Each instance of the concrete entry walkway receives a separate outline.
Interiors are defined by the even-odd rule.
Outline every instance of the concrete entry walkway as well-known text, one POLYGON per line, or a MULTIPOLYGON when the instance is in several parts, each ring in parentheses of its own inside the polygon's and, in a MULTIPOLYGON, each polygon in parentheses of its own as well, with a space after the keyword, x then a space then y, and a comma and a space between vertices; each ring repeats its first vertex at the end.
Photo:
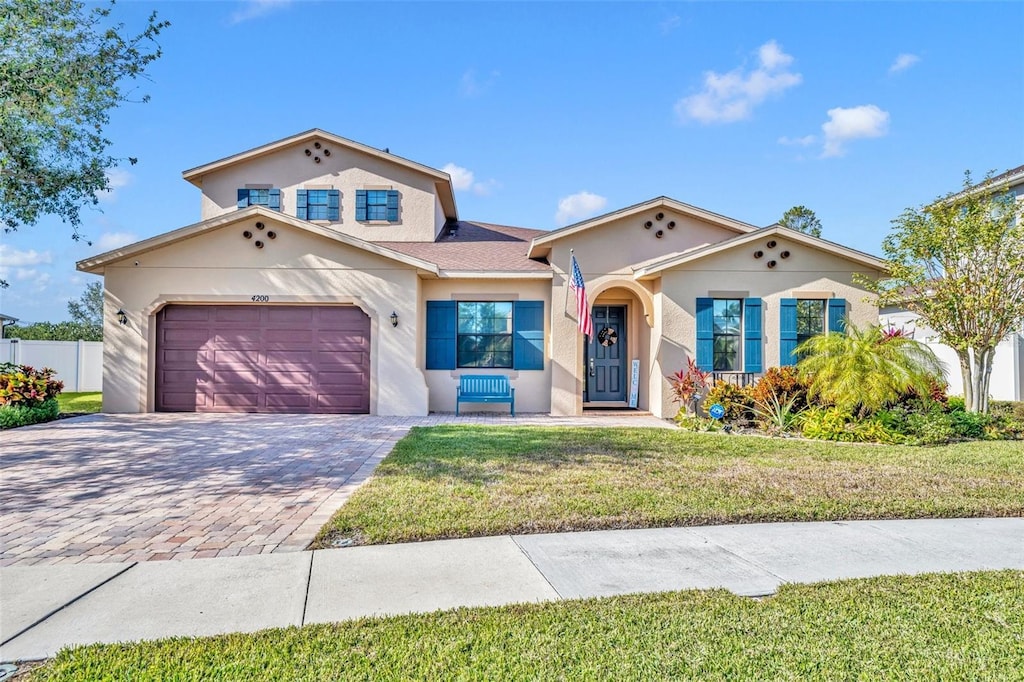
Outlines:
POLYGON ((0 567, 243 556, 304 549, 322 526, 412 426, 448 423, 619 426, 667 426, 666 422, 647 415, 627 415, 560 418, 524 414, 514 419, 496 412, 458 417, 443 414, 417 418, 329 415, 171 414, 92 415, 0 433, 0 567))
POLYGON ((366 616, 668 590, 724 588, 742 595, 767 595, 786 582, 810 582, 877 575, 993 569, 1024 569, 1024 518, 761 524, 492 537, 190 561, 35 567, 0 569, 0 661, 29 660, 51 656, 64 646, 179 636, 199 636, 343 620, 366 616))

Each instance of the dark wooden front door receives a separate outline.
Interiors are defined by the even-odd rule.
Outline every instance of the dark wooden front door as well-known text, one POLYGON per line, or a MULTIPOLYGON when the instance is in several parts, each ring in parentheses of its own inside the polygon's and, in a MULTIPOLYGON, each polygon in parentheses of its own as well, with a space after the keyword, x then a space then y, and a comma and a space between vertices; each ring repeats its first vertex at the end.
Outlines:
POLYGON ((365 312, 351 306, 168 305, 157 314, 156 387, 156 410, 161 411, 205 412, 369 413, 370 321, 365 312))
POLYGON ((609 306, 595 305, 592 310, 595 333, 587 348, 586 367, 586 391, 584 399, 588 402, 607 402, 626 401, 628 394, 628 388, 626 322, 626 306, 609 306))

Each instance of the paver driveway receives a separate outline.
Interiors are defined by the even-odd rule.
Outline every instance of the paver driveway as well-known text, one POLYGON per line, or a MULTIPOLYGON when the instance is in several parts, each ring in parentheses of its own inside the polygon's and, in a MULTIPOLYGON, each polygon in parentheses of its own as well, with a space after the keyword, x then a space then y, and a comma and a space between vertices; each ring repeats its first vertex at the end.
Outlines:
MULTIPOLYGON (((0 433, 0 566, 199 558, 300 550, 412 426, 457 421, 450 415, 410 418, 327 415, 241 415, 144 414, 140 415, 93 415, 0 433)), ((658 426, 666 423, 651 417, 557 419, 544 417, 469 416, 457 419, 458 423, 633 425, 658 426)))

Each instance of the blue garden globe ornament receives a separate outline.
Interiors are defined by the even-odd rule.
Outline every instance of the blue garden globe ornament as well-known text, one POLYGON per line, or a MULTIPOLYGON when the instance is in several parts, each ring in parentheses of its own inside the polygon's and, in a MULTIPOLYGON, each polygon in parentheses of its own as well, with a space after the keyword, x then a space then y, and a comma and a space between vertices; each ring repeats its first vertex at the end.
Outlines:
POLYGON ((717 420, 723 418, 725 414, 725 410, 724 406, 718 403, 712 404, 709 409, 709 414, 712 418, 717 420))

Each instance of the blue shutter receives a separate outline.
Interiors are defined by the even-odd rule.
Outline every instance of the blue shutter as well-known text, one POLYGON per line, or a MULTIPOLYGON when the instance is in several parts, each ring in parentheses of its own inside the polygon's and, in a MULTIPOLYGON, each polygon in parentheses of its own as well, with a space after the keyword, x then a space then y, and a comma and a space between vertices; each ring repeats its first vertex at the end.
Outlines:
POLYGON ((457 302, 453 301, 426 301, 426 369, 456 369, 456 361, 457 302))
POLYGON ((270 189, 268 192, 268 208, 275 210, 280 211, 281 205, 280 206, 281 193, 280 189, 270 189))
POLYGON ((367 195, 366 190, 356 190, 356 221, 367 221, 367 195))
POLYGON ((796 364, 797 358, 792 354, 797 345, 797 298, 782 298, 780 302, 780 353, 779 366, 792 366, 796 364))
POLYGON ((762 298, 746 298, 743 303, 744 307, 743 335, 744 339, 744 348, 743 352, 745 372, 759 373, 763 371, 762 346, 763 329, 762 320, 762 298))
POLYGON ((513 340, 513 368, 519 370, 542 370, 544 366, 544 301, 515 301, 513 312, 514 335, 513 340))
POLYGON ((243 209, 249 206, 249 193, 248 189, 240 188, 237 191, 237 209, 243 209))
POLYGON ((714 325, 713 298, 696 298, 696 363, 701 370, 708 371, 713 371, 714 361, 714 325))
POLYGON ((827 300, 828 333, 834 332, 844 334, 846 329, 845 319, 846 313, 846 303, 845 299, 837 298, 827 300))
POLYGON ((327 219, 330 221, 339 221, 340 205, 340 190, 328 190, 328 212, 327 219))
POLYGON ((307 190, 303 189, 296 190, 296 217, 300 219, 306 220, 308 215, 307 196, 307 190))
POLYGON ((390 222, 398 222, 399 200, 399 192, 396 190, 387 190, 387 220, 390 222))

